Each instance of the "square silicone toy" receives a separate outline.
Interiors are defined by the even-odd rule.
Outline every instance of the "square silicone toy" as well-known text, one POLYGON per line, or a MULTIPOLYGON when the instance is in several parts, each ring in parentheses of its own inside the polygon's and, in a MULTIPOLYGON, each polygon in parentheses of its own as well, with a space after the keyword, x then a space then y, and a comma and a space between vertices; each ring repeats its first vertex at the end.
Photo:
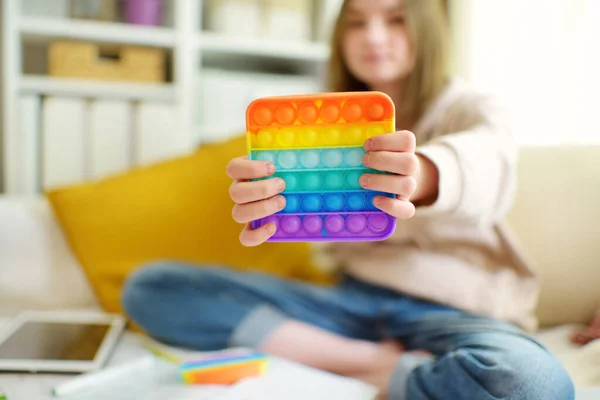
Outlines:
POLYGON ((350 92, 265 98, 257 99, 249 105, 246 114, 247 145, 250 159, 270 161, 276 166, 274 177, 280 177, 287 183, 283 195, 286 199, 286 208, 276 214, 253 222, 253 230, 271 221, 277 225, 277 232, 268 240, 273 242, 298 241, 308 242, 325 241, 373 241, 387 239, 395 231, 396 219, 373 206, 373 198, 378 195, 395 197, 391 194, 363 189, 359 183, 360 176, 365 173, 377 174, 382 172, 366 168, 362 162, 365 151, 363 146, 366 139, 394 131, 395 121, 394 104, 388 96, 380 92, 350 92))

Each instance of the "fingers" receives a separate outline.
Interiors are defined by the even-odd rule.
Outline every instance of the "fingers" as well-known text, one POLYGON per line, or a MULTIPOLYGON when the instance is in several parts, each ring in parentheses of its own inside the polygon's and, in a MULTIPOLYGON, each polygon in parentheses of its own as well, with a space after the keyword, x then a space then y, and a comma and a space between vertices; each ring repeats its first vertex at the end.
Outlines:
POLYGON ((414 152, 416 148, 416 139, 414 134, 409 131, 400 131, 398 132, 375 136, 369 139, 364 144, 365 151, 382 151, 405 152, 414 152))
POLYGON ((243 182, 235 181, 230 187, 230 195, 232 200, 236 203, 243 204, 258 201, 272 197, 282 192, 285 188, 285 181, 279 177, 265 180, 249 182, 243 182))
POLYGON ((262 161, 248 160, 247 157, 238 157, 229 162, 226 169, 227 175, 234 180, 247 180, 271 176, 275 171, 275 166, 271 162, 262 161))
POLYGON ((419 166, 419 161, 417 157, 414 153, 406 152, 375 151, 366 153, 363 158, 363 164, 368 167, 376 170, 394 173, 402 175, 415 175, 419 166))
POLYGON ((241 232, 240 237, 240 242, 245 246, 250 247, 259 245, 263 243, 276 233, 276 228, 275 224, 271 223, 267 224, 256 229, 251 229, 251 225, 252 224, 248 223, 241 232))
POLYGON ((408 219, 413 217, 415 213, 415 206, 411 202, 407 200, 395 199, 387 197, 381 196, 376 196, 374 199, 373 204, 379 209, 387 213, 392 216, 396 217, 400 219, 408 219))
POLYGON ((246 204, 237 204, 233 207, 232 214, 234 220, 239 223, 246 223, 275 214, 283 209, 286 204, 286 199, 280 195, 268 199, 246 204))
POLYGON ((407 200, 409 199, 416 189, 417 184, 416 179, 412 176, 390 175, 364 174, 360 179, 360 183, 363 188, 381 192, 392 193, 398 195, 400 199, 407 200))

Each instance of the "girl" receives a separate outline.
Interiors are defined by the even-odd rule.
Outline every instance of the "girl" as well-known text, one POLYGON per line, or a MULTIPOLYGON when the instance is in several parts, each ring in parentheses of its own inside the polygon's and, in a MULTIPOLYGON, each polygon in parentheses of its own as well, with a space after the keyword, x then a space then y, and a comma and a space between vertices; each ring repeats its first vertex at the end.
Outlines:
MULTIPOLYGON (((472 92, 465 84, 447 77, 446 21, 439 0, 346 0, 334 29, 331 64, 331 90, 338 91, 378 90, 386 93, 395 101, 398 132, 366 140, 364 165, 396 175, 362 175, 360 182, 364 188, 397 194, 396 198, 377 197, 375 206, 400 219, 395 234, 385 242, 331 245, 328 249, 345 271, 341 283, 334 287, 319 287, 258 274, 241 273, 219 268, 198 268, 165 262, 137 271, 130 279, 124 291, 124 306, 131 318, 157 339, 205 351, 233 346, 253 347, 271 354, 375 384, 391 399, 513 400, 573 400, 574 388, 566 372, 547 350, 522 331, 535 328, 533 313, 537 292, 536 280, 500 222, 511 203, 514 183, 515 149, 500 113, 490 100, 472 92)), ((278 178, 250 182, 274 174, 274 165, 241 157, 231 161, 227 169, 232 180, 233 218, 242 224, 277 212, 285 208, 284 181, 278 178)), ((247 246, 259 245, 275 233, 276 227, 271 224, 252 231, 247 224, 239 238, 247 246)))

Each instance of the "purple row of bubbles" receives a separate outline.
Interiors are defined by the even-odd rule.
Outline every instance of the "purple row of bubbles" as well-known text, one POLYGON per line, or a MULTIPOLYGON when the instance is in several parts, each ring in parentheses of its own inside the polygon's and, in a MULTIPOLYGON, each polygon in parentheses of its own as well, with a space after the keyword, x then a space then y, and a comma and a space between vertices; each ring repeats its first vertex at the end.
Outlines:
POLYGON ((325 215, 309 215, 305 216, 291 215, 276 215, 268 217, 262 220, 262 225, 273 223, 277 226, 277 231, 276 236, 294 236, 299 234, 303 230, 310 236, 315 236, 319 237, 329 235, 334 235, 349 232, 354 234, 358 234, 367 230, 375 234, 380 234, 384 232, 388 229, 391 222, 390 218, 384 213, 371 213, 373 214, 325 215))

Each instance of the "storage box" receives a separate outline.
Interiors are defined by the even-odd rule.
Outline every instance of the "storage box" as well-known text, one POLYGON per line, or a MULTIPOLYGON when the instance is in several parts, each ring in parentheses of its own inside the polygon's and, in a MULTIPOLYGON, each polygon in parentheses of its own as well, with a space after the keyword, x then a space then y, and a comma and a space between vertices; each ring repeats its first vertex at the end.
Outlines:
POLYGON ((206 16, 205 22, 209 31, 236 37, 253 38, 259 38, 262 28, 262 3, 258 0, 210 0, 206 2, 205 12, 206 16))
POLYGON ((103 46, 93 43, 61 40, 51 43, 48 54, 49 60, 49 75, 57 77, 83 78, 107 80, 141 82, 163 82, 165 78, 165 52, 159 49, 131 46, 103 46))
POLYGON ((71 18, 88 19, 104 21, 114 21, 116 18, 116 0, 70 0, 71 18))
POLYGON ((312 36, 311 15, 312 9, 310 0, 262 0, 264 8, 264 22, 262 34, 266 37, 271 38, 276 38, 280 40, 305 41, 310 41, 312 36))

